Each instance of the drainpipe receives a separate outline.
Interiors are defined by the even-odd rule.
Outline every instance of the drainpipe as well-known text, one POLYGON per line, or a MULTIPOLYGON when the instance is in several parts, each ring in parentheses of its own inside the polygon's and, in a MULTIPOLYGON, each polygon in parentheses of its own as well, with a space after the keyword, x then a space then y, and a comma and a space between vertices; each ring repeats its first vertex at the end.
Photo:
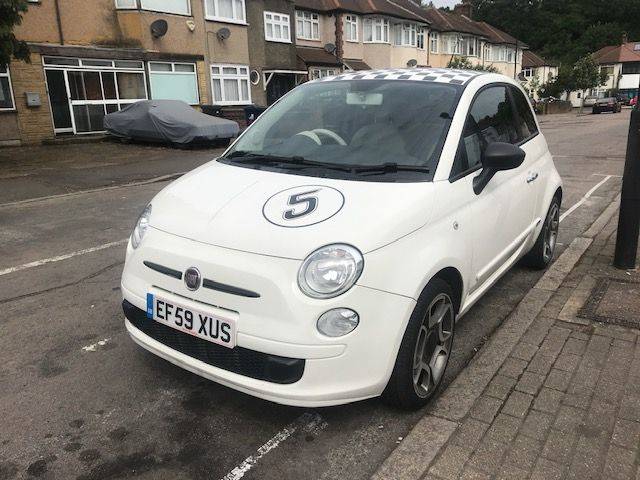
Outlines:
POLYGON ((514 80, 517 79, 517 67, 518 49, 518 40, 516 39, 515 49, 514 64, 514 80))
POLYGON ((336 43, 336 49, 335 54, 338 60, 342 64, 343 62, 343 57, 344 53, 343 48, 343 21, 342 23, 343 14, 335 11, 335 21, 336 43))
POLYGON ((54 0, 54 5, 58 30, 59 36, 59 41, 61 45, 64 45, 64 36, 62 26, 60 11, 59 4, 59 0, 54 0))

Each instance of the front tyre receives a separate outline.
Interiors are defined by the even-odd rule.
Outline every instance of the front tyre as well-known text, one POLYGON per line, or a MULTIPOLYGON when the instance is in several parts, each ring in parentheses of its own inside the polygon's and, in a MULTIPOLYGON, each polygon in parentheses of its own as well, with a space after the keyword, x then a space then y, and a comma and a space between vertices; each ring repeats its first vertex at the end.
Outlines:
POLYGON ((538 269, 545 269, 551 262, 554 256, 558 236, 559 224, 560 198, 556 195, 553 199, 550 206, 541 231, 532 250, 523 257, 522 263, 527 266, 538 269))
POLYGON ((406 409, 416 409, 426 405, 439 389, 451 354, 455 327, 455 308, 452 300, 453 296, 452 289, 445 281, 436 278, 431 281, 423 291, 412 314, 402 340, 392 375, 382 395, 383 401, 389 405, 406 409))

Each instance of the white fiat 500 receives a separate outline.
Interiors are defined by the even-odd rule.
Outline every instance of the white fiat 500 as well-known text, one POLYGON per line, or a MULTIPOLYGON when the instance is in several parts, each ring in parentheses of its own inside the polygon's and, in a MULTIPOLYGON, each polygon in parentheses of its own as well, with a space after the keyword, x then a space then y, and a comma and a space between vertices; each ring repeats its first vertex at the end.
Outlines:
POLYGON ((562 189, 558 173, 525 94, 517 83, 502 75, 446 69, 413 69, 347 73, 301 85, 272 106, 220 157, 169 184, 144 209, 130 238, 122 280, 123 306, 128 333, 140 346, 187 370, 243 392, 279 403, 301 406, 335 405, 381 395, 389 403, 412 409, 425 404, 439 388, 451 353, 456 322, 517 260, 541 269, 552 261, 557 236, 562 189))

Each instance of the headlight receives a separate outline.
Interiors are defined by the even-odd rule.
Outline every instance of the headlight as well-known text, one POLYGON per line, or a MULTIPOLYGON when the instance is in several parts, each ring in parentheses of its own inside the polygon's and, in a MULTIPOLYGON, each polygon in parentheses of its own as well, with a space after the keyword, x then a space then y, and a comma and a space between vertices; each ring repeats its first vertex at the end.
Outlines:
POLYGON ((146 232, 149 225, 150 218, 152 210, 152 205, 148 204, 138 219, 134 229, 131 236, 131 243, 134 249, 139 246, 146 232))
POLYGON ((364 261, 361 253, 354 247, 342 244, 335 244, 320 248, 308 256, 303 263, 298 273, 298 283, 301 290, 307 295, 314 298, 329 298, 337 296, 349 290, 358 279, 363 269, 364 261))

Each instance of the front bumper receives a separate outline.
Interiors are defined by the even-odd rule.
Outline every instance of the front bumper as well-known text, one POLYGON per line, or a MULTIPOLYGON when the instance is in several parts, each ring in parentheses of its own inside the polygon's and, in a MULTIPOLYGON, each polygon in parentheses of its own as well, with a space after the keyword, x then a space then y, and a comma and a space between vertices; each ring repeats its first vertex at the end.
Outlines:
POLYGON ((227 386, 277 403, 309 407, 342 404, 376 396, 382 393, 391 374, 401 339, 415 304, 413 299, 356 285, 350 291, 334 299, 318 300, 305 297, 296 286, 296 274, 301 261, 256 255, 203 244, 150 229, 140 247, 135 251, 129 248, 122 279, 123 298, 133 309, 146 310, 146 292, 161 289, 164 296, 177 296, 181 302, 196 302, 203 308, 233 312, 238 321, 237 349, 248 350, 253 357, 267 358, 269 365, 260 371, 279 372, 275 377, 230 367, 228 363, 210 362, 207 356, 189 355, 189 351, 167 342, 158 341, 158 336, 126 319, 126 328, 135 342, 155 354, 187 370, 227 386), (188 291, 181 280, 164 275, 145 266, 144 260, 169 266, 179 272, 196 265, 204 277, 260 293, 259 298, 249 298, 225 292, 201 289, 195 292, 188 291), (316 330, 316 319, 325 311, 338 307, 348 307, 360 314, 360 324, 352 333, 336 339, 325 337, 316 330), (302 375, 287 376, 293 372, 302 375))

